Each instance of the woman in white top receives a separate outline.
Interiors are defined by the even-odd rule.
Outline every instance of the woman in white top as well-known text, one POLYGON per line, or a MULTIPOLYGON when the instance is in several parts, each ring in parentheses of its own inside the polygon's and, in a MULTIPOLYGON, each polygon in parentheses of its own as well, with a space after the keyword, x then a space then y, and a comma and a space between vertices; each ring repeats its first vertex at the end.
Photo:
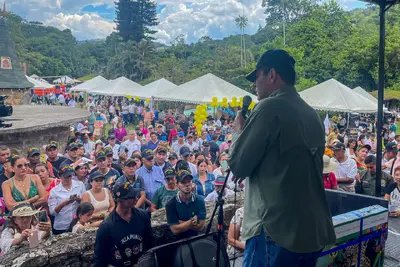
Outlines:
POLYGON ((346 156, 349 158, 354 159, 356 156, 357 145, 357 141, 354 139, 349 139, 346 150, 346 156))
POLYGON ((110 192, 107 188, 104 188, 104 175, 98 171, 91 174, 89 180, 91 185, 91 189, 86 192, 82 195, 82 203, 87 202, 91 203, 94 207, 94 211, 91 220, 91 222, 103 221, 106 216, 108 216, 110 212, 114 210, 115 204, 112 196, 110 192))
POLYGON ((50 218, 47 217, 47 222, 38 222, 36 215, 40 212, 37 210, 29 203, 23 203, 15 206, 11 212, 10 220, 6 228, 2 231, 0 240, 0 244, 1 254, 3 255, 9 251, 12 246, 20 245, 26 241, 37 244, 49 237, 51 233, 51 227, 50 218))
POLYGON ((241 258, 236 258, 244 254, 245 243, 246 242, 242 241, 242 225, 243 221, 244 209, 242 206, 241 208, 237 209, 234 216, 231 221, 230 224, 228 234, 228 246, 227 250, 228 256, 231 260, 231 266, 242 266, 242 262, 241 258), (235 263, 234 265, 232 259, 235 259, 235 263))

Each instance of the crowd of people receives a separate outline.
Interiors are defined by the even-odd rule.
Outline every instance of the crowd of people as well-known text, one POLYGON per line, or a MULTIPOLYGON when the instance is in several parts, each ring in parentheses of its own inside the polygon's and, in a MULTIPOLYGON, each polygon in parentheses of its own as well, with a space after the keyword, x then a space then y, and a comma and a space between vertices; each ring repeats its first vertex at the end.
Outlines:
MULTIPOLYGON (((216 201, 227 175, 229 151, 232 144, 233 117, 228 115, 215 119, 209 116, 200 130, 193 126, 194 114, 187 116, 177 110, 156 110, 147 103, 121 97, 89 97, 85 105, 81 95, 58 98, 58 104, 71 106, 71 101, 79 103, 90 112, 90 118, 75 125, 73 135, 68 141, 65 151, 61 151, 57 141, 50 142, 42 151, 38 148, 31 148, 26 155, 12 155, 7 147, 0 147, 1 215, 9 213, 8 222, 1 217, 0 222, 3 226, 0 242, 1 253, 5 254, 12 248, 30 239, 34 232, 39 243, 51 234, 61 234, 67 232, 78 234, 85 228, 98 227, 97 238, 107 241, 96 242, 94 262, 96 266, 134 264, 142 254, 154 245, 149 213, 165 207, 169 227, 177 239, 195 236, 204 229, 206 216, 205 201, 216 201), (106 134, 95 135, 95 121, 112 125, 106 134), (46 210, 46 216, 39 217, 40 210, 46 210)), ((344 120, 340 118, 326 136, 326 150, 323 159, 323 183, 325 188, 375 196, 376 160, 377 145, 374 122, 370 120, 361 121, 353 131, 346 129, 344 120)), ((390 216, 400 216, 400 136, 396 134, 396 124, 392 122, 384 128, 384 153, 382 161, 381 196, 390 201, 390 216)), ((228 255, 232 257, 244 251, 245 244, 241 237, 244 207, 237 210, 230 224, 228 235, 228 255)), ((231 172, 223 196, 227 197, 245 189, 244 183, 235 183, 231 172)))
MULTIPOLYGON (((230 117, 222 117, 218 121, 211 117, 204 122, 200 136, 192 124, 192 120, 179 112, 169 111, 160 111, 157 118, 152 115, 150 121, 143 121, 141 116, 134 117, 133 121, 123 113, 111 115, 113 123, 107 137, 101 136, 96 140, 93 135, 94 130, 87 121, 78 122, 63 151, 56 140, 49 142, 43 149, 34 147, 29 149, 27 155, 14 155, 8 147, 0 147, 1 218, 2 232, 0 239, 1 254, 6 254, 14 247, 27 242, 32 245, 32 235, 38 236, 35 243, 40 243, 52 234, 56 235, 68 232, 79 234, 86 228, 98 227, 97 236, 104 242, 96 242, 94 262, 96 266, 105 266, 104 262, 116 266, 136 262, 143 253, 153 245, 149 213, 165 207, 169 227, 177 239, 198 235, 204 228, 206 215, 205 202, 216 201, 221 190, 229 169, 227 162, 229 150, 232 142, 230 117), (126 130, 127 124, 137 121, 137 126, 132 130, 126 130), (134 227, 128 226, 134 223, 134 227)), ((233 182, 231 173, 228 184, 223 193, 224 197, 234 196, 234 191, 244 191, 244 184, 233 182)), ((241 242, 230 245, 228 251, 244 249, 241 242)), ((240 240, 240 235, 233 230, 231 237, 240 240)), ((88 110, 102 108, 88 104, 88 110)), ((238 223, 236 218, 233 224, 238 223)))
POLYGON ((381 194, 377 196, 376 189, 377 157, 376 159, 377 145, 376 135, 374 131, 375 127, 373 122, 369 120, 365 120, 360 122, 359 126, 352 135, 350 131, 346 131, 339 123, 332 128, 326 139, 326 149, 324 157, 324 187, 328 189, 339 190, 372 196, 383 197, 389 201, 390 215, 396 217, 400 216, 400 135, 396 135, 396 126, 395 122, 389 122, 385 127, 385 133, 390 133, 383 136, 384 148, 384 153, 382 158, 381 183, 381 194))

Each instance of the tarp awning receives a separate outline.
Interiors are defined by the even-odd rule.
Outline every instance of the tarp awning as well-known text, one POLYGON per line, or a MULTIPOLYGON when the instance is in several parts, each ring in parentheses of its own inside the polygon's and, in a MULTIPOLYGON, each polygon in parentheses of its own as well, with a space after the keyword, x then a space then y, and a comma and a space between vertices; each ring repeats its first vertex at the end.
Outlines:
POLYGON ((108 80, 101 76, 98 76, 94 78, 80 84, 72 88, 71 87, 71 91, 86 91, 91 92, 89 91, 96 87, 106 83, 108 82, 108 80))
POLYGON ((378 102, 378 101, 375 97, 370 94, 365 90, 359 86, 353 89, 353 90, 363 96, 367 98, 373 102, 377 104, 378 102))
POLYGON ((50 84, 49 83, 38 80, 35 79, 28 76, 26 76, 27 80, 33 84, 34 85, 33 88, 38 89, 49 89, 54 87, 54 85, 50 84))
POLYGON ((93 93, 102 95, 117 96, 125 96, 129 95, 133 96, 137 95, 135 93, 143 87, 139 84, 134 82, 124 77, 121 77, 114 80, 109 80, 109 81, 98 86, 92 89, 91 89, 89 93, 93 93))
POLYGON ((145 98, 156 97, 163 93, 168 93, 172 89, 178 87, 175 84, 163 78, 158 80, 157 80, 144 86, 134 94, 140 98, 145 98))
POLYGON ((233 96, 239 98, 246 95, 251 96, 253 100, 257 102, 257 97, 254 95, 210 73, 188 82, 172 89, 161 93, 155 97, 162 100, 175 101, 190 103, 208 103, 212 102, 212 97, 217 97, 220 102, 225 96, 230 102, 233 96))
POLYGON ((62 77, 61 77, 53 81, 53 84, 71 84, 78 83, 81 81, 72 78, 68 76, 64 76, 62 77))
POLYGON ((342 112, 374 113, 377 112, 377 104, 356 92, 339 82, 334 79, 331 79, 322 83, 312 87, 299 93, 303 100, 315 109, 322 110, 342 112))

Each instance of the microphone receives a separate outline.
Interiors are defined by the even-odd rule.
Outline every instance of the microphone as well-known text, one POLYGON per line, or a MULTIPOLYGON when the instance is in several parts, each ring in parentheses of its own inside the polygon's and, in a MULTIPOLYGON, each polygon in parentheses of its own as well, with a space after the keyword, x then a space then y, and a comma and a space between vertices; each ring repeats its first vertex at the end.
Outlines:
POLYGON ((247 95, 243 97, 243 105, 241 113, 245 121, 247 118, 247 113, 250 105, 252 101, 252 98, 248 95, 247 95))

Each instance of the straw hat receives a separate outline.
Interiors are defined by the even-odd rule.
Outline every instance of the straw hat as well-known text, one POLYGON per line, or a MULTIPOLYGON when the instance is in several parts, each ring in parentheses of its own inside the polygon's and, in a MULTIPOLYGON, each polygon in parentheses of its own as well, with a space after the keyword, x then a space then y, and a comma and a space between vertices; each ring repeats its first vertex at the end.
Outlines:
POLYGON ((40 211, 40 209, 36 210, 31 204, 27 203, 21 203, 23 204, 16 205, 7 217, 9 218, 16 217, 23 217, 32 216, 38 214, 40 211))
POLYGON ((328 157, 330 156, 324 155, 323 158, 324 167, 323 168, 323 172, 324 174, 334 172, 336 170, 337 166, 338 165, 334 162, 332 162, 330 158, 328 157))

